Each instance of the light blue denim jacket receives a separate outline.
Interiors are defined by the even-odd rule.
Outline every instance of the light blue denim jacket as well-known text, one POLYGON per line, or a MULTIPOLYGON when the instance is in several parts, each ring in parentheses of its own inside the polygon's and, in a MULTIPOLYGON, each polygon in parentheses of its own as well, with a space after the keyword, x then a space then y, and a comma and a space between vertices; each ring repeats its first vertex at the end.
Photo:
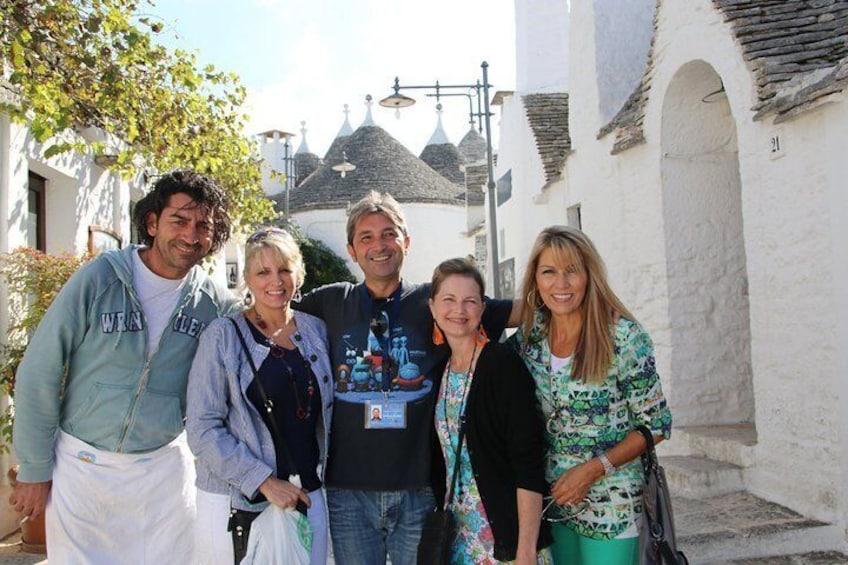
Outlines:
MULTIPOLYGON (((197 458, 197 488, 208 492, 230 495, 232 507, 246 510, 261 510, 267 503, 251 504, 249 499, 254 497, 263 481, 276 472, 276 458, 272 437, 259 412, 247 398, 246 391, 255 377, 232 324, 226 317, 213 321, 202 335, 188 379, 186 430, 189 446, 197 458)), ((306 362, 311 366, 320 390, 322 409, 316 427, 319 452, 319 476, 323 481, 333 406, 332 380, 327 347, 327 337, 325 323, 314 316, 294 311, 298 331, 291 337, 306 362)), ((243 313, 232 315, 242 332, 256 367, 260 367, 270 352, 269 347, 254 340, 243 313)))

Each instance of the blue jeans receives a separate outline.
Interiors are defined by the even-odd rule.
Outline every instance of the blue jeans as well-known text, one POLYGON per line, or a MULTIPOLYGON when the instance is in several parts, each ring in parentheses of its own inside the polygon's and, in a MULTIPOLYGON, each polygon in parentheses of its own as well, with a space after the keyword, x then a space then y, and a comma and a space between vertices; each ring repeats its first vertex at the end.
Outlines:
POLYGON ((416 565, 417 548, 426 515, 434 509, 435 502, 432 490, 428 488, 399 491, 373 491, 327 488, 326 492, 329 512, 330 531, 336 565, 385 565, 387 554, 393 565, 416 565))

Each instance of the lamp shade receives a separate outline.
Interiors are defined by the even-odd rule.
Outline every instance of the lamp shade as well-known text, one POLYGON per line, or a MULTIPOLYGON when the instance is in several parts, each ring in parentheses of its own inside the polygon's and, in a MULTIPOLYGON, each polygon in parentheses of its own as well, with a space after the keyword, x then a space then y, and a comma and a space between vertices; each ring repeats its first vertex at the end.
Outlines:
POLYGON ((393 94, 379 101, 379 104, 384 107, 395 108, 401 108, 410 106, 415 104, 415 100, 412 98, 396 92, 393 94))

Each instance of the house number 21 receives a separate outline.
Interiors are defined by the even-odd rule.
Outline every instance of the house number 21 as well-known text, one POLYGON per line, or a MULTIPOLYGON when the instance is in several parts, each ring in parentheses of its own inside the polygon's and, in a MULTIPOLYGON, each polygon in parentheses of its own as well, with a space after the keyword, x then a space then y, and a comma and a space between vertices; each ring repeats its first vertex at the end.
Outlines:
POLYGON ((770 137, 770 156, 772 159, 780 157, 784 154, 783 149, 782 138, 780 132, 774 132, 770 137))

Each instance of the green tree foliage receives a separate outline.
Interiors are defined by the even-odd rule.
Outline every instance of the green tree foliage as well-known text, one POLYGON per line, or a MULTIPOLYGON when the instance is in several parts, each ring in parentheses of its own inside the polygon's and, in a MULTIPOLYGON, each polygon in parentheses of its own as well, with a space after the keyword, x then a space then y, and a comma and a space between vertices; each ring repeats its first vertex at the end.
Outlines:
POLYGON ((95 126, 121 140, 115 168, 130 175, 141 166, 156 172, 189 167, 213 177, 230 193, 238 225, 256 225, 276 215, 261 188, 260 160, 252 142, 242 134, 246 118, 240 109, 246 94, 236 75, 218 71, 211 65, 199 70, 195 56, 182 50, 171 51, 153 41, 153 36, 163 31, 163 22, 140 12, 149 5, 141 0, 0 0, 0 58, 9 73, 8 80, 20 96, 19 104, 0 106, 15 119, 28 121, 34 138, 45 143, 45 158, 69 150, 100 152, 103 146, 85 144, 76 137, 61 134, 65 131, 95 126))
POLYGON ((288 225, 284 228, 291 232, 297 240, 303 256, 306 272, 306 278, 302 289, 303 294, 322 285, 343 281, 356 282, 354 275, 350 272, 344 259, 336 254, 325 244, 319 240, 312 239, 303 235, 295 225, 288 225))
POLYGON ((301 250, 303 254, 307 276, 302 291, 307 292, 312 289, 329 283, 345 281, 356 282, 355 278, 348 268, 344 260, 336 254, 321 241, 303 237, 300 241, 301 250))

